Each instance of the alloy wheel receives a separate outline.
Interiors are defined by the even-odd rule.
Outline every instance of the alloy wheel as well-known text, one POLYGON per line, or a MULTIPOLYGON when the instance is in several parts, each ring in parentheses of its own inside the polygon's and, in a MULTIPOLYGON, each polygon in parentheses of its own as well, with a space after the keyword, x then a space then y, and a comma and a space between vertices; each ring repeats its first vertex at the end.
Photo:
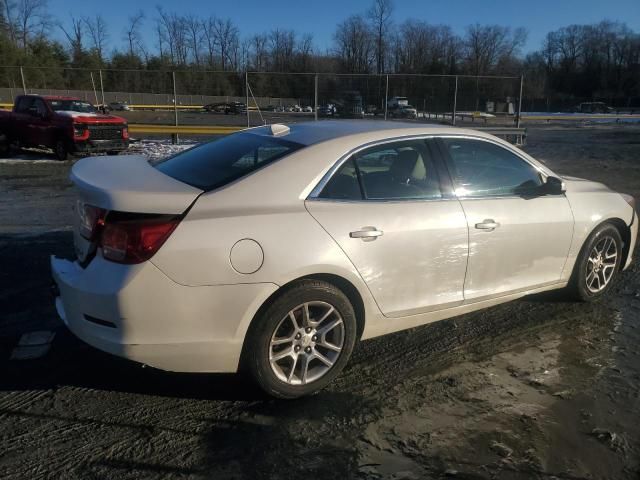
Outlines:
POLYGON ((331 304, 321 301, 310 301, 297 306, 291 310, 278 324, 271 338, 269 348, 269 360, 272 371, 282 381, 291 385, 304 385, 316 381, 325 375, 333 366, 340 356, 345 340, 345 328, 343 320, 337 309, 331 304))
POLYGON ((597 293, 603 290, 609 284, 614 273, 617 263, 618 251, 616 242, 612 236, 605 236, 596 243, 589 255, 586 266, 586 286, 590 293, 597 293))

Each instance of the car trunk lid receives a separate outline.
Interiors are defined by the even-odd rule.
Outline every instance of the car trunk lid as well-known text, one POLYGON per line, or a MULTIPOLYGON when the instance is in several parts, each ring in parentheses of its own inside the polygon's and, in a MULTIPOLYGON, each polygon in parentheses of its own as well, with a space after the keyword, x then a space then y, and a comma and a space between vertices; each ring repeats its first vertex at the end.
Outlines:
POLYGON ((203 191, 172 178, 152 166, 144 156, 111 156, 86 158, 76 163, 72 169, 70 177, 79 192, 76 207, 74 235, 75 250, 80 262, 85 262, 96 252, 97 238, 86 231, 95 227, 101 216, 104 221, 105 212, 120 212, 140 214, 181 215, 187 210, 203 191))

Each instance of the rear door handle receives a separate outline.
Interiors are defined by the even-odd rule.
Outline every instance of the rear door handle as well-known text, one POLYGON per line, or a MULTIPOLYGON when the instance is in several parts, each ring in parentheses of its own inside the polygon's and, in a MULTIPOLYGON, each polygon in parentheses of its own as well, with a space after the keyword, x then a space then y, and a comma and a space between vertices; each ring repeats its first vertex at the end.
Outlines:
POLYGON ((500 226, 500 223, 496 222, 492 219, 485 219, 483 222, 475 224, 475 228, 478 229, 490 231, 496 230, 495 229, 500 226))
POLYGON ((352 238, 359 238, 365 241, 372 241, 378 239, 376 238, 383 235, 383 231, 378 230, 375 226, 364 226, 361 230, 350 232, 349 236, 352 238))

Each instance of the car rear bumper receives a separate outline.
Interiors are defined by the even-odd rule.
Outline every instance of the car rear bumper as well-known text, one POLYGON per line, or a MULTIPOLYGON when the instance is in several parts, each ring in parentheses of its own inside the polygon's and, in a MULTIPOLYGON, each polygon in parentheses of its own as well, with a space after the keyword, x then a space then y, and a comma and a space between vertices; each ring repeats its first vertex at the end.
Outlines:
POLYGON ((51 256, 52 275, 59 294, 55 301, 57 312, 70 330, 83 341, 103 351, 164 370, 187 372, 237 372, 245 332, 251 320, 262 303, 276 290, 277 286, 269 283, 194 287, 179 285, 168 278, 150 262, 137 265, 122 265, 106 261, 98 256, 84 270, 79 264, 51 256))
POLYGON ((90 140, 74 142, 74 152, 79 153, 95 153, 111 151, 123 151, 128 149, 130 141, 122 139, 123 140, 90 140))

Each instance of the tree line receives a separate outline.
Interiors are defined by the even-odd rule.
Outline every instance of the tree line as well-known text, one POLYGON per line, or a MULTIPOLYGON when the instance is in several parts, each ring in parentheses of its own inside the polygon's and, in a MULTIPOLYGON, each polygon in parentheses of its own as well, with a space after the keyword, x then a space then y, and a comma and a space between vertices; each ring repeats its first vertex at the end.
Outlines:
MULTIPOLYGON (((149 12, 134 12, 123 25, 109 25, 103 16, 54 18, 50 12, 47 0, 0 0, 0 64, 57 68, 55 72, 44 73, 28 72, 30 85, 54 87, 55 82, 86 83, 88 79, 79 74, 69 75, 62 68, 164 71, 178 70, 192 76, 183 82, 197 85, 204 70, 229 72, 228 76, 208 83, 208 91, 228 91, 230 84, 241 85, 240 73, 247 71, 275 72, 388 73, 496 75, 526 75, 526 95, 538 98, 557 96, 589 98, 625 98, 640 97, 640 35, 622 22, 605 21, 591 25, 571 25, 548 33, 539 50, 523 54, 528 32, 524 29, 497 25, 469 25, 461 35, 446 25, 436 25, 417 19, 402 20, 395 17, 392 0, 374 0, 367 11, 347 17, 335 27, 331 46, 323 50, 316 46, 312 35, 289 29, 276 28, 262 33, 243 35, 234 19, 181 13, 159 7, 149 12), (151 25, 154 33, 151 38, 142 35, 151 25)), ((118 83, 114 88, 148 88, 152 91, 162 89, 169 80, 162 73, 128 78, 111 73, 108 81, 118 83)), ((0 81, 7 86, 9 80, 6 73, 0 73, 0 81)))

